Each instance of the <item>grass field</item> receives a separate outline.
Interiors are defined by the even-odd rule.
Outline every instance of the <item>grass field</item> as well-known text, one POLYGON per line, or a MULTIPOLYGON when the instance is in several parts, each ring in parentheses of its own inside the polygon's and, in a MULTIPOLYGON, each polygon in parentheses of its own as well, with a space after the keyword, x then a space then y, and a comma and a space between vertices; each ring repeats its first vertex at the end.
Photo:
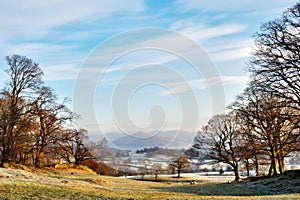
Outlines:
POLYGON ((230 184, 226 183, 207 182, 207 177, 203 177, 199 176, 199 185, 192 185, 188 182, 183 182, 187 179, 183 178, 176 182, 165 180, 165 182, 141 181, 126 179, 123 177, 109 177, 96 175, 89 171, 76 169, 61 170, 55 169, 30 172, 22 170, 16 170, 0 169, 0 198, 3 199, 300 199, 300 180, 298 176, 300 173, 283 176, 279 176, 271 179, 254 180, 243 183, 234 183, 230 184))

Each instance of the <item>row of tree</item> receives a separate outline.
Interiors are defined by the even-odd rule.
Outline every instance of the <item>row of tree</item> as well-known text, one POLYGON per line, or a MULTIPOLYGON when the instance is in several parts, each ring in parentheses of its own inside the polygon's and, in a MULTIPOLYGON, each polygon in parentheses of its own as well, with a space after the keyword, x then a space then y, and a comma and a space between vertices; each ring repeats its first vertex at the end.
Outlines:
POLYGON ((18 55, 6 56, 8 67, 5 71, 8 76, 8 81, 0 94, 0 164, 3 168, 4 163, 9 162, 17 162, 32 165, 39 167, 44 164, 48 159, 48 165, 60 159, 64 159, 68 162, 74 162, 78 164, 84 160, 92 157, 85 143, 87 139, 87 131, 75 128, 75 121, 79 116, 68 109, 66 100, 59 103, 53 90, 42 81, 43 72, 37 63, 35 63, 30 59, 18 55))
POLYGON ((245 163, 249 176, 251 168, 255 169, 258 176, 260 175, 260 166, 265 165, 269 165, 269 175, 274 175, 284 172, 284 161, 285 157, 300 150, 300 50, 300 2, 296 5, 284 12, 281 17, 263 24, 255 36, 255 47, 249 63, 249 70, 251 74, 250 81, 247 88, 243 91, 229 107, 230 112, 212 117, 207 124, 196 136, 194 148, 199 150, 202 155, 220 162, 228 163, 234 170, 236 181, 240 178, 239 172, 240 164, 245 163))

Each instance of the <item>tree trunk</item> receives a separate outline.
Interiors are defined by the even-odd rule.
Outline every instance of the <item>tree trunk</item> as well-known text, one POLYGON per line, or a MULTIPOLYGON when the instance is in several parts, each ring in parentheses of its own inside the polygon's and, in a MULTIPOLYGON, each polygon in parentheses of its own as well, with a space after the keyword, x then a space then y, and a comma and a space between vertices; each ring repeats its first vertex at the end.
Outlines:
POLYGON ((271 163, 272 170, 271 177, 272 175, 276 175, 280 174, 278 172, 277 157, 276 154, 275 149, 272 150, 271 163))
POLYGON ((0 167, 3 168, 4 168, 4 163, 7 162, 6 156, 7 157, 5 153, 1 152, 2 154, 2 158, 0 163, 0 167))
POLYGON ((178 169, 178 176, 176 177, 180 178, 180 175, 181 171, 182 170, 178 169))
POLYGON ((273 163, 271 163, 269 169, 269 174, 267 175, 272 176, 274 172, 273 166, 273 163))
POLYGON ((10 156, 8 152, 6 151, 2 151, 1 154, 2 154, 2 158, 0 163, 0 167, 3 168, 4 168, 4 164, 10 160, 10 156))
POLYGON ((80 165, 82 161, 80 161, 82 160, 76 157, 75 158, 75 162, 74 162, 76 166, 80 165))
POLYGON ((35 165, 36 168, 40 168, 41 166, 41 161, 44 155, 44 152, 42 151, 40 151, 37 156, 36 158, 35 165))
POLYGON ((284 157, 281 152, 280 154, 279 152, 278 156, 278 160, 277 158, 279 167, 280 174, 284 173, 285 169, 284 168, 284 157))
POLYGON ((259 165, 259 163, 257 153, 255 153, 255 164, 256 176, 260 176, 259 165))
POLYGON ((233 180, 238 182, 240 180, 239 167, 238 162, 235 162, 235 165, 233 167, 235 178, 235 180, 233 180))
POLYGON ((244 162, 246 162, 247 173, 247 177, 250 177, 250 163, 248 159, 244 162))

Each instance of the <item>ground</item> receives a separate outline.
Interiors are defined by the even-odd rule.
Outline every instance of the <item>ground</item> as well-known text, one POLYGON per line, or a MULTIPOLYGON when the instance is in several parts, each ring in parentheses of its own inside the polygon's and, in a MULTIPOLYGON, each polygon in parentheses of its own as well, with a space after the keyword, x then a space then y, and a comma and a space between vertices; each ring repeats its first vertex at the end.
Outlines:
MULTIPOLYGON (((208 176, 196 174, 191 175, 183 174, 183 178, 179 179, 163 176, 158 177, 161 182, 134 180, 122 177, 110 177, 97 175, 89 170, 83 169, 56 169, 54 168, 46 170, 22 169, 6 169, 0 168, 0 198, 3 199, 300 199, 300 171, 285 174, 274 178, 256 179, 248 180, 241 183, 227 183, 234 177, 226 176, 208 176), (197 185, 191 185, 190 180, 197 178, 197 185)), ((151 177, 145 177, 151 179, 151 177)))

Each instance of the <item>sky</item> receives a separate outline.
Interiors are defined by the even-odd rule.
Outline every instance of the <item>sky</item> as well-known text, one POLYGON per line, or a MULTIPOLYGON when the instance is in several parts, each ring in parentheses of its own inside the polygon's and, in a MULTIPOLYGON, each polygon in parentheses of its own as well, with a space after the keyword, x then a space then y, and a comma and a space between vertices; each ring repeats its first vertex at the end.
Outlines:
POLYGON ((77 125, 86 129, 93 135, 116 131, 122 131, 129 134, 141 131, 185 130, 195 132, 213 115, 224 112, 226 108, 246 86, 248 80, 247 61, 253 46, 253 36, 263 22, 277 18, 288 8, 294 5, 297 1, 287 0, 246 0, 242 1, 234 0, 223 1, 211 0, 169 0, 161 1, 139 0, 108 1, 92 0, 85 1, 73 0, 58 0, 48 1, 30 0, 26 1, 10 0, 1 0, 0 5, 0 87, 3 88, 7 77, 2 71, 7 67, 5 59, 7 55, 20 54, 32 59, 39 64, 44 73, 44 82, 55 90, 60 102, 65 96, 71 99, 70 107, 82 116, 77 125))

